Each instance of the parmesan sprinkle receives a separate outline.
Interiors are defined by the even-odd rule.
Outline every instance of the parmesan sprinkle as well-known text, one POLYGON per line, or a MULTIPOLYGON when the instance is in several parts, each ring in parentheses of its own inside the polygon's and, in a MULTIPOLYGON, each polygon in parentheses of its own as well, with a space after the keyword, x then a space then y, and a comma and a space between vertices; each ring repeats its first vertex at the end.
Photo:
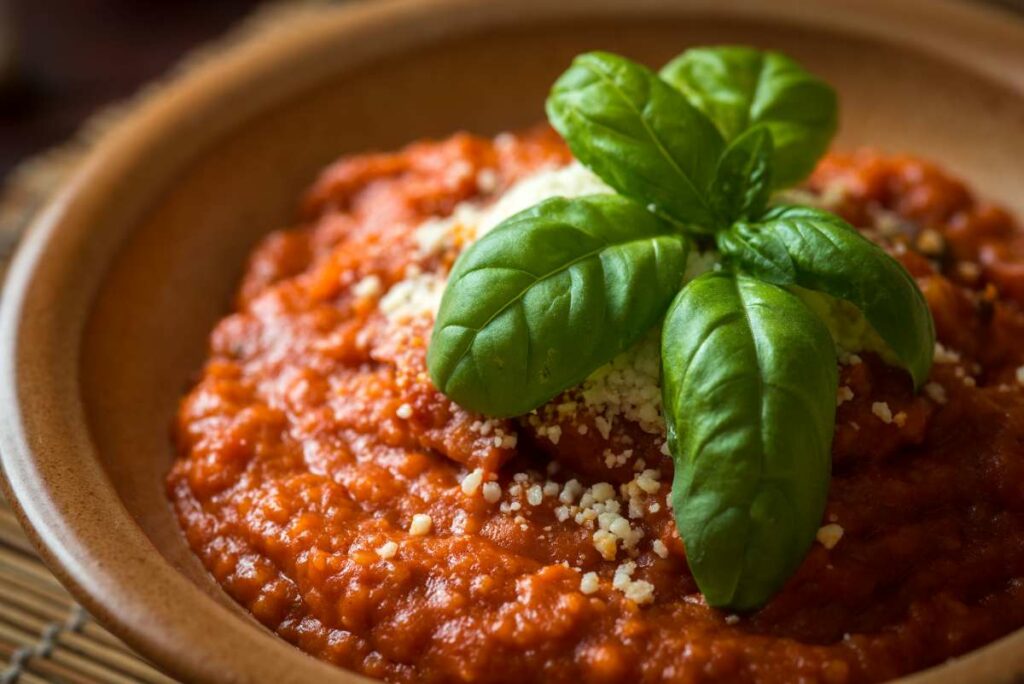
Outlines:
POLYGON ((642 580, 633 580, 632 576, 636 569, 636 564, 632 561, 627 561, 617 567, 613 577, 613 587, 623 593, 626 598, 642 605, 653 602, 654 596, 654 586, 649 582, 642 580))
POLYGON ((409 529, 409 533, 415 536, 423 536, 429 533, 432 527, 432 520, 430 516, 425 514, 415 514, 412 518, 409 529))
POLYGON ((462 481, 461 488, 464 494, 471 495, 475 493, 480 487, 482 483, 484 474, 482 469, 478 468, 469 473, 462 481))
POLYGON ((873 414, 880 419, 883 423, 888 424, 893 423, 893 415, 889 405, 885 402, 874 402, 871 409, 873 414))
POLYGON ((376 552, 381 559, 388 560, 394 558, 398 549, 398 545, 393 541, 388 541, 376 549, 376 552))
POLYGON ((352 287, 353 294, 357 297, 366 299, 378 296, 382 291, 382 283, 379 277, 375 275, 370 275, 363 278, 352 287))
POLYGON ((403 420, 411 417, 413 412, 412 407, 408 403, 404 403, 399 406, 396 412, 396 415, 403 420))
MULTIPOLYGON (((929 382, 923 388, 926 394, 931 400, 937 404, 944 405, 947 401, 947 395, 944 387, 938 383, 934 382, 929 382)), ((1020 370, 1018 370, 1018 380, 1020 377, 1020 370)))
POLYGON ((941 364, 951 364, 960 362, 961 358, 959 353, 953 350, 947 348, 939 342, 936 342, 934 352, 934 362, 941 364))
POLYGON ((501 499, 502 493, 501 486, 496 482, 488 482, 483 485, 482 490, 483 498, 489 503, 496 503, 501 499))
POLYGON ((664 542, 659 539, 654 541, 652 545, 652 549, 656 555, 664 559, 668 557, 668 549, 664 542))
POLYGON ((844 533, 844 529, 839 525, 834 523, 830 523, 819 528, 816 534, 817 541, 823 545, 826 549, 831 550, 839 543, 844 533))
POLYGON ((408 277, 394 284, 380 300, 378 307, 392 323, 400 323, 424 316, 435 316, 447 281, 439 275, 432 273, 413 273, 408 277))
POLYGON ((847 386, 840 386, 837 390, 837 406, 840 406, 844 403, 853 399, 854 395, 853 391, 847 386))
POLYGON ((595 572, 591 571, 584 574, 581 579, 580 586, 580 591, 586 595, 591 595, 598 591, 599 587, 599 578, 595 572))

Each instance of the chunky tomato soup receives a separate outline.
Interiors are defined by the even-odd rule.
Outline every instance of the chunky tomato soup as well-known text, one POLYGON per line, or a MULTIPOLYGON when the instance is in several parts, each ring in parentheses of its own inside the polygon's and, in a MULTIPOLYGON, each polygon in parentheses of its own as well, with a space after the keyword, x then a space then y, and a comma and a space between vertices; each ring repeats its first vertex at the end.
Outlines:
POLYGON ((874 682, 943 662, 1024 625, 1024 233, 1004 211, 977 200, 962 184, 920 160, 865 152, 827 156, 797 199, 837 211, 889 250, 916 278, 932 309, 940 340, 932 377, 916 396, 905 374, 869 354, 842 353, 831 492, 817 541, 797 573, 765 608, 746 616, 709 609, 689 574, 667 499, 671 481, 658 388, 657 337, 646 340, 543 408, 520 419, 492 420, 468 413, 437 392, 426 375, 425 352, 445 275, 461 249, 518 194, 588 188, 560 140, 546 128, 489 140, 459 133, 446 141, 417 143, 397 153, 348 157, 327 169, 307 193, 297 226, 269 235, 252 255, 234 310, 212 333, 208 364, 180 407, 175 434, 180 456, 169 477, 169 491, 189 543, 227 592, 279 635, 321 659, 388 681, 548 682, 874 682))

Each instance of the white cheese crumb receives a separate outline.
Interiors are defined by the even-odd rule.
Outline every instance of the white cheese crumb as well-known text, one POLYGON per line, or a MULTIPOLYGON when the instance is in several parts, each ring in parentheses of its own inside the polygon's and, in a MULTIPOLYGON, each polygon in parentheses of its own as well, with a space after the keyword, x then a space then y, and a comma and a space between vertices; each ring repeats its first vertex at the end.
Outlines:
POLYGON ((528 176, 511 187, 484 213, 477 228, 476 238, 478 239, 509 217, 546 199, 557 196, 570 198, 594 194, 609 194, 614 191, 604 183, 593 173, 578 163, 573 163, 563 167, 542 171, 528 176))
POLYGON ((621 564, 617 567, 613 577, 613 587, 621 591, 624 590, 631 580, 632 575, 636 568, 636 564, 630 560, 621 564))
POLYGON ((888 424, 893 423, 893 415, 889 405, 885 402, 874 402, 872 405, 872 413, 878 417, 883 423, 888 424))
POLYGON ((590 595, 598 591, 599 587, 599 579, 596 573, 592 571, 584 574, 581 579, 580 586, 580 591, 586 595, 590 595))
POLYGON ((388 541, 376 549, 376 552, 380 558, 387 560, 392 559, 396 554, 399 546, 393 541, 388 541))
POLYGON ((413 412, 412 407, 408 403, 404 403, 399 406, 396 412, 396 415, 403 420, 411 417, 413 412))
POLYGON ((415 514, 412 518, 409 529, 409 533, 415 536, 422 536, 429 533, 432 527, 432 519, 429 515, 423 514, 415 514))
POLYGON ((489 168, 484 168, 477 173, 476 180, 477 185, 480 191, 486 193, 492 193, 498 188, 498 175, 495 169, 489 168))
POLYGON ((406 321, 422 316, 435 316, 446 285, 446 279, 435 273, 419 273, 410 276, 394 284, 381 299, 378 304, 379 310, 384 313, 388 320, 393 323, 406 321))
POLYGON ((356 297, 366 299, 378 296, 382 291, 382 283, 380 278, 376 275, 368 275, 356 283, 352 288, 352 292, 356 297))
POLYGON ((613 587, 623 593, 626 598, 640 604, 645 604, 653 602, 654 596, 654 586, 649 582, 642 580, 633 580, 632 576, 636 569, 636 564, 630 560, 617 567, 613 577, 613 587))
POLYGON ((848 401, 852 400, 854 398, 854 394, 850 387, 846 386, 840 386, 837 390, 837 407, 848 401))
POLYGON ((946 364, 958 363, 961 359, 960 354, 954 350, 949 349, 940 343, 936 341, 933 358, 935 363, 946 364))
POLYGON ((725 623, 730 626, 738 624, 740 621, 740 617, 735 614, 731 614, 725 617, 725 623))
POLYGON ((533 484, 527 491, 526 497, 529 504, 533 506, 537 506, 541 504, 543 500, 543 488, 538 484, 533 484))
MULTIPOLYGON (((923 388, 927 396, 936 403, 941 405, 947 403, 947 395, 944 387, 940 384, 936 382, 929 382, 923 388)), ((1018 377, 1020 376, 1020 372, 1018 369, 1018 377)))
POLYGON ((560 426, 554 425, 556 426, 548 426, 546 433, 547 438, 555 445, 559 443, 562 431, 560 426))
POLYGON ((838 359, 839 363, 842 365, 852 366, 857 365, 863 362, 862 358, 857 354, 848 352, 844 350, 839 350, 838 359))
POLYGON ((844 529, 839 525, 834 523, 830 523, 819 528, 816 534, 817 541, 823 545, 826 549, 831 550, 839 543, 844 533, 844 529))
POLYGON ((654 541, 652 545, 652 549, 656 555, 662 558, 667 558, 669 554, 668 549, 664 542, 659 539, 654 541))
POLYGON ((582 485, 575 479, 571 479, 566 482, 559 497, 559 501, 564 504, 569 505, 574 504, 583 491, 582 485))
POLYGON ((626 598, 642 605, 652 603, 654 599, 654 585, 644 580, 633 580, 627 587, 624 592, 626 598))
POLYGON ((660 490, 661 484, 659 481, 660 475, 659 471, 651 469, 646 469, 635 480, 637 486, 647 494, 655 494, 660 490))
POLYGON ((595 547, 605 560, 614 560, 617 552, 617 538, 611 532, 601 529, 595 531, 592 538, 595 547))
POLYGON ((591 494, 594 500, 598 502, 605 502, 615 497, 615 491, 611 484, 604 482, 599 482, 591 487, 591 494))
POLYGON ((461 488, 464 494, 471 495, 477 491, 482 483, 484 473, 482 469, 478 468, 469 473, 462 481, 461 488))
POLYGON ((609 435, 614 421, 620 417, 635 423, 648 434, 664 435, 665 425, 662 413, 660 381, 660 340, 658 330, 654 330, 639 342, 587 377, 581 385, 580 394, 583 403, 594 416, 594 425, 606 440, 609 435))

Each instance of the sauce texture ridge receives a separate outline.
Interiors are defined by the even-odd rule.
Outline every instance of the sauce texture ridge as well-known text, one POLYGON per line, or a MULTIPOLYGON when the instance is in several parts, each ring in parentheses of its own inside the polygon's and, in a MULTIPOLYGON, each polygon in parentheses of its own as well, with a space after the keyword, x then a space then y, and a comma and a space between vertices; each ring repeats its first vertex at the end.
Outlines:
MULTIPOLYGON (((211 335, 209 360, 180 408, 174 433, 179 454, 167 486, 189 544, 228 593, 284 639, 332 663, 393 682, 874 682, 940 663, 1024 626, 1024 233, 1004 211, 976 200, 963 185, 922 160, 864 152, 827 156, 795 199, 835 210, 895 256, 917 280, 930 305, 939 338, 932 375, 917 395, 904 374, 870 354, 841 354, 831 490, 818 541, 795 575, 766 607, 746 616, 709 609, 689 573, 667 500, 672 473, 660 410, 658 337, 649 337, 543 408, 519 419, 489 420, 461 409, 433 388, 426 373, 426 346, 447 273, 462 248, 502 219, 547 195, 605 192, 603 184, 577 165, 552 130, 540 128, 489 140, 464 134, 402 150, 345 158, 327 169, 305 196, 298 226, 269 235, 252 254, 234 311, 211 335)), ((713 267, 699 255, 690 255, 690 274, 713 267)))

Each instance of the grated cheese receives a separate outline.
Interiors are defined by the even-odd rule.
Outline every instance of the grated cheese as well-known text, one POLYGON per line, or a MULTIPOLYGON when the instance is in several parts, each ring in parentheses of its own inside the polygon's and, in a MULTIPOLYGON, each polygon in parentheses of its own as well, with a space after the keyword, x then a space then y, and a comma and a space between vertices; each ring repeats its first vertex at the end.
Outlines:
POLYGON ((464 494, 471 495, 475 493, 480 487, 483 480, 483 469, 477 468, 467 475, 461 482, 461 488, 464 494))
POLYGON ((927 396, 936 403, 941 405, 947 403, 947 395, 945 389, 941 384, 934 382, 929 382, 923 388, 927 396))
POLYGON ((889 405, 885 402, 874 402, 872 405, 872 413, 884 423, 889 424, 893 422, 893 415, 889 405))
POLYGON ((831 550, 839 543, 845 531, 839 524, 831 523, 821 527, 817 532, 816 537, 818 542, 822 544, 826 549, 831 550))
POLYGON ((388 541, 376 549, 376 552, 380 558, 387 560, 392 559, 396 554, 399 546, 393 541, 388 541))
POLYGON ((415 514, 412 518, 409 529, 409 533, 415 536, 423 536, 429 533, 432 527, 432 520, 430 516, 425 514, 415 514))

